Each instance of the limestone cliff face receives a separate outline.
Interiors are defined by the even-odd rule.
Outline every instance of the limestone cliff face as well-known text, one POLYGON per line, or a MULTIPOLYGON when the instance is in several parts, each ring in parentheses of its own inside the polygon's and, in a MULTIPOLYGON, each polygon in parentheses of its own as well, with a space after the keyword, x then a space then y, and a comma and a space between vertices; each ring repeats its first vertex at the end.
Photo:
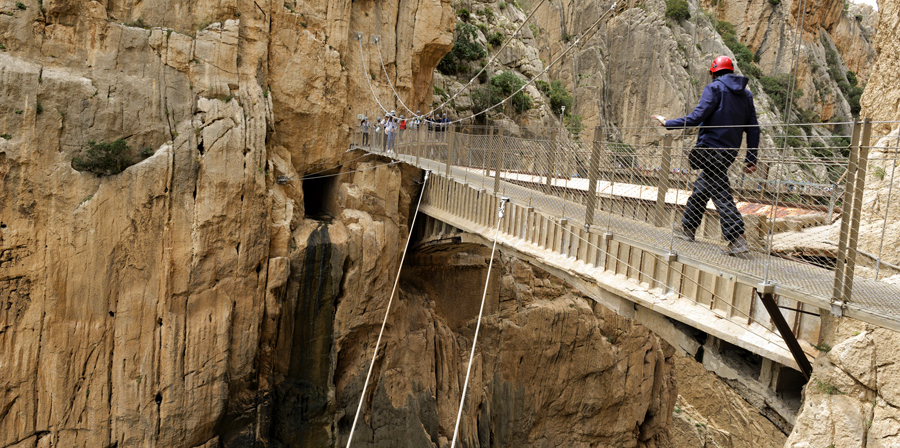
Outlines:
MULTIPOLYGON (((281 330, 293 335, 293 326, 271 327, 280 320, 278 293, 298 286, 314 266, 299 259, 306 241, 326 238, 305 220, 304 191, 299 182, 275 185, 275 175, 298 177, 321 161, 354 168, 362 162, 333 158, 346 150, 350 119, 367 84, 365 78, 347 75, 356 62, 349 49, 351 23, 370 32, 385 22, 365 18, 376 11, 396 17, 382 33, 409 26, 411 15, 338 1, 292 8, 266 1, 111 3, 76 1, 27 2, 4 4, 0 16, 0 135, 0 300, 4 301, 0 317, 0 446, 194 446, 202 444, 244 446, 256 439, 274 441, 267 418, 276 414, 266 404, 280 371, 263 354, 288 344, 276 338, 281 330), (147 158, 117 175, 102 178, 72 169, 72 159, 83 154, 88 141, 107 142, 120 138, 147 158)), ((384 269, 395 263, 404 218, 397 169, 393 181, 370 179, 377 196, 347 193, 345 201, 376 218, 351 217, 329 240, 363 242, 363 230, 353 228, 355 222, 389 221, 388 230, 366 241, 366 254, 382 254, 384 269)), ((449 42, 449 27, 442 18, 448 2, 403 2, 424 24, 402 49, 404 62, 395 69, 407 74, 407 90, 424 91, 432 65, 449 42)), ((296 295, 315 298, 318 291, 299 289, 296 295)), ((374 233, 379 224, 359 225, 374 233)), ((364 290, 385 287, 375 281, 364 290)))
POLYGON ((826 355, 820 356, 814 367, 813 377, 806 388, 804 406, 799 415, 793 432, 785 444, 786 448, 796 448, 817 446, 866 447, 884 447, 895 446, 900 443, 895 426, 898 416, 896 389, 896 345, 899 339, 896 332, 878 329, 871 331, 854 331, 855 335, 836 346, 826 355))
MULTIPOLYGON (((875 48, 878 52, 879 56, 873 67, 869 83, 861 100, 864 114, 874 120, 900 120, 900 45, 897 38, 900 34, 900 2, 889 0, 885 0, 879 3, 878 20, 878 30, 874 39, 875 48)), ((883 125, 875 127, 881 134, 885 134, 889 127, 883 125)))
MULTIPOLYGON (((575 295, 558 279, 517 260, 497 254, 460 429, 462 446, 584 446, 655 447, 670 446, 669 429, 675 398, 674 349, 641 326, 619 317, 590 300, 575 295)), ((382 350, 375 367, 364 412, 354 436, 354 446, 384 446, 390 439, 411 446, 447 446, 453 433, 490 252, 486 247, 451 247, 411 261, 389 319, 382 350)), ((341 445, 346 443, 346 434, 357 408, 365 371, 377 334, 351 323, 367 320, 378 322, 383 315, 384 298, 376 298, 365 308, 355 299, 338 303, 336 344, 339 369, 335 373, 341 445)))
MULTIPOLYGON (((847 69, 856 71, 860 82, 866 82, 876 54, 872 44, 874 15, 870 7, 852 5, 845 11, 843 1, 805 2, 801 0, 720 2, 716 1, 689 2, 690 20, 667 18, 665 1, 625 2, 594 26, 611 5, 593 0, 574 0, 541 4, 528 25, 515 37, 511 33, 524 19, 527 12, 511 6, 498 13, 496 2, 478 1, 465 4, 472 13, 469 22, 485 28, 478 32, 478 42, 486 43, 486 37, 498 32, 511 39, 510 47, 501 54, 491 73, 509 69, 528 79, 541 73, 551 62, 561 58, 540 80, 547 82, 558 79, 575 98, 568 112, 580 116, 587 131, 581 138, 591 139, 590 130, 599 125, 617 139, 620 127, 648 126, 649 114, 658 113, 670 117, 686 115, 695 106, 704 85, 709 82, 708 67, 714 56, 733 55, 716 28, 722 21, 733 25, 735 38, 750 49, 763 76, 791 73, 796 59, 798 86, 805 93, 797 97, 793 120, 800 120, 799 110, 815 113, 822 121, 846 121, 853 116, 848 94, 839 86, 847 81, 847 69), (569 49, 586 30, 593 31, 573 49, 569 49), (802 18, 803 27, 798 40, 797 29, 802 18), (490 9, 492 14, 478 13, 490 9), (805 4, 805 14, 799 9, 805 4)), ((536 89, 525 89, 536 102, 536 109, 522 114, 509 114, 515 126, 500 112, 490 113, 495 122, 518 134, 518 125, 534 129, 543 126, 558 126, 558 116, 550 113, 548 98, 536 89)), ((784 104, 774 104, 755 79, 749 86, 755 91, 756 104, 762 124, 782 123, 784 104)), ((469 78, 464 75, 459 83, 445 81, 440 85, 449 95, 460 91, 469 78)), ((459 117, 468 116, 471 102, 463 91, 463 100, 453 103, 459 117)), ((775 132, 767 127, 763 134, 775 132)), ((436 103, 446 98, 436 96, 436 103)))
MULTIPOLYGON (((826 343, 835 346, 829 353, 820 356, 814 367, 813 378, 806 387, 803 407, 785 447, 794 448, 834 445, 844 447, 885 447, 898 445, 896 423, 899 418, 896 397, 897 384, 895 368, 897 333, 844 318, 840 320, 826 319, 823 334, 826 343)), ((872 159, 864 197, 864 211, 860 228, 860 249, 883 256, 886 262, 896 263, 900 258, 896 248, 899 240, 895 214, 888 200, 892 179, 871 174, 879 168, 891 173, 900 129, 895 125, 875 124, 873 133, 886 136, 873 142, 872 159), (882 239, 881 231, 883 225, 888 229, 882 239)), ((862 115, 878 120, 900 120, 897 85, 898 61, 897 43, 900 32, 900 1, 881 1, 878 13, 878 31, 874 39, 879 55, 870 75, 862 101, 862 115)), ((859 274, 873 276, 872 270, 862 270, 859 274)))

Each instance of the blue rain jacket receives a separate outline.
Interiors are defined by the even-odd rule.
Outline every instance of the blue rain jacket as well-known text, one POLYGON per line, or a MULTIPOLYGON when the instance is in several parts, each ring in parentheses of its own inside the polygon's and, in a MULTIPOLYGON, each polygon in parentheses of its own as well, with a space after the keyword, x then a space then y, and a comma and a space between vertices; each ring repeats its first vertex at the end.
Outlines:
POLYGON ((749 78, 732 74, 727 74, 718 78, 704 88, 700 101, 691 114, 685 117, 665 121, 665 128, 672 130, 684 127, 711 126, 711 128, 700 127, 696 147, 719 148, 735 148, 729 151, 730 160, 737 156, 737 150, 741 145, 743 133, 747 133, 747 149, 746 164, 756 165, 760 133, 752 93, 746 88, 749 78))

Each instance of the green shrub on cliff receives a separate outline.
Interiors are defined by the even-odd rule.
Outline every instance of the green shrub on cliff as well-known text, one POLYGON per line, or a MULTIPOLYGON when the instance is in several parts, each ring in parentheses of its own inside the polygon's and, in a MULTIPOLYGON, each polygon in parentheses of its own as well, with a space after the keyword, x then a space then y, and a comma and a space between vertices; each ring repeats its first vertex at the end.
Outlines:
POLYGON ((464 63, 482 58, 486 55, 485 49, 475 41, 477 33, 477 28, 471 24, 465 23, 458 23, 456 29, 454 42, 451 51, 444 56, 438 64, 437 69, 442 73, 446 75, 451 75, 460 72, 463 67, 468 72, 468 68, 464 63))
POLYGON ((516 112, 524 112, 532 108, 532 99, 523 91, 518 91, 525 85, 525 81, 511 71, 504 71, 504 72, 491 78, 491 84, 499 89, 501 93, 504 97, 512 95, 511 100, 516 112))
POLYGON ((88 142, 89 147, 84 157, 74 157, 72 161, 72 167, 79 171, 86 171, 99 176, 104 176, 117 174, 146 157, 145 154, 152 155, 145 151, 142 151, 141 158, 132 157, 130 148, 122 138, 110 143, 97 143, 93 141, 88 142))
POLYGON ((675 20, 685 20, 690 19, 691 16, 689 10, 688 4, 686 0, 666 0, 666 10, 665 15, 667 18, 671 18, 675 20))
POLYGON ((761 78, 762 72, 756 64, 757 58, 755 54, 745 45, 738 40, 734 27, 731 23, 724 21, 719 21, 716 25, 716 29, 722 37, 725 44, 734 54, 737 64, 743 74, 752 78, 761 78))

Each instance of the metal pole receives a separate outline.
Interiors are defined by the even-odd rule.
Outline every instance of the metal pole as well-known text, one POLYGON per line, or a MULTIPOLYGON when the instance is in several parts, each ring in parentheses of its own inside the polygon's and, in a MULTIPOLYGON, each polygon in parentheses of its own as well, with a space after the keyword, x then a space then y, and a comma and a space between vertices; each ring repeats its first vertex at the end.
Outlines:
POLYGON ((656 227, 663 227, 667 225, 665 217, 665 199, 667 192, 669 181, 669 172, 671 164, 671 154, 674 137, 667 134, 664 138, 661 159, 661 163, 658 181, 658 188, 655 223, 656 227))
POLYGON ((588 174, 589 182, 587 198, 585 221, 585 227, 587 228, 592 225, 594 216, 597 199, 597 183, 599 174, 600 154, 601 149, 600 142, 602 131, 600 126, 596 126, 594 132, 593 145, 589 163, 588 174))
POLYGON ((848 239, 848 256, 845 267, 846 273, 843 287, 842 300, 849 303, 854 277, 854 272, 857 256, 858 235, 862 212, 862 201, 864 192, 868 155, 870 147, 871 127, 871 122, 869 118, 866 118, 863 125, 862 138, 859 148, 858 170, 853 188, 853 217, 850 223, 850 233, 848 239))
POLYGON ((832 298, 832 315, 838 317, 842 316, 843 308, 843 304, 837 304, 836 301, 842 300, 842 295, 844 280, 845 259, 847 251, 847 238, 849 234, 849 228, 851 217, 851 208, 853 193, 852 182, 853 184, 857 169, 859 150, 859 140, 862 126, 857 119, 854 119, 851 145, 847 171, 845 173, 847 177, 843 194, 843 200, 842 207, 838 249, 835 270, 835 275, 832 298))
MULTIPOLYGON (((450 172, 452 157, 451 153, 452 151, 452 140, 449 136, 445 135, 446 145, 447 150, 446 151, 446 176, 448 177, 450 176, 450 172)), ((451 133, 450 129, 444 129, 444 134, 451 133)), ((457 125, 452 125, 451 128, 453 128, 457 125)), ((440 125, 443 126, 443 124, 440 125)))
MULTIPOLYGON (((503 155, 503 151, 500 147, 495 152, 497 155, 494 165, 495 166, 494 181, 494 193, 497 194, 499 189, 500 181, 501 162, 503 155)), ((500 132, 498 132, 498 136, 495 142, 500 140, 500 132)))

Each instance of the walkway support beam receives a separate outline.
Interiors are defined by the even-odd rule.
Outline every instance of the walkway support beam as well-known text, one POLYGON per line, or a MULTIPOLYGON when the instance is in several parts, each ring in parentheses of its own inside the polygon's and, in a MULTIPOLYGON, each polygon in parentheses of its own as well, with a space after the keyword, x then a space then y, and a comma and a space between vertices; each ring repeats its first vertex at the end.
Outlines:
POLYGON ((774 284, 763 284, 758 286, 757 290, 757 294, 764 305, 772 320, 788 347, 793 357, 801 371, 807 380, 809 380, 812 372, 812 367, 789 325, 786 321, 777 304, 774 293, 774 284))
POLYGON ((597 185, 599 174, 601 151, 601 145, 602 131, 600 126, 596 126, 594 131, 593 144, 591 155, 589 161, 588 175, 589 181, 587 196, 585 219, 585 227, 588 228, 592 225, 596 207, 597 197, 597 185))

